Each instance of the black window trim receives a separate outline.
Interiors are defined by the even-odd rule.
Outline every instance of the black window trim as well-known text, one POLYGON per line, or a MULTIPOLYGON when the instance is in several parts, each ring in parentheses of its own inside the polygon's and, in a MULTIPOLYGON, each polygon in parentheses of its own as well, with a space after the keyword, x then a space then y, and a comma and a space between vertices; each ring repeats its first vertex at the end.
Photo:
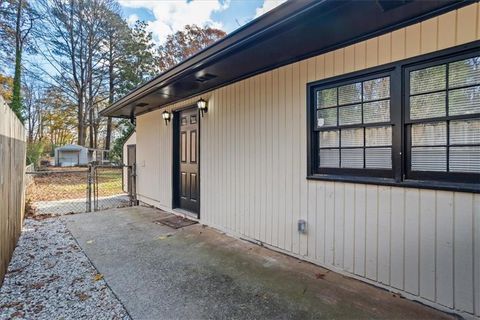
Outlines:
MULTIPOLYGON (((405 83, 405 69, 418 65, 436 64, 440 61, 471 54, 480 50, 480 40, 469 43, 421 55, 403 60, 341 75, 318 81, 307 83, 306 89, 307 125, 307 180, 315 180, 336 181, 382 185, 468 192, 480 193, 480 181, 472 180, 472 174, 457 173, 455 179, 450 179, 446 176, 451 177, 451 173, 444 173, 443 179, 438 179, 437 173, 433 176, 428 173, 419 176, 410 172, 407 177, 407 157, 405 147, 408 142, 405 128, 407 124, 405 96, 407 92, 404 87, 405 83), (334 170, 320 174, 314 171, 318 149, 314 144, 316 140, 314 136, 318 132, 315 122, 316 117, 315 92, 320 88, 334 87, 339 84, 354 83, 365 79, 370 76, 380 75, 389 72, 391 76, 390 81, 391 90, 390 101, 392 132, 392 164, 393 176, 389 177, 382 176, 375 168, 376 176, 371 176, 368 169, 350 169, 334 170), (456 179, 462 179, 467 182, 457 182, 456 179), (357 170, 363 172, 353 172, 357 170)), ((459 119, 467 117, 461 115, 459 119)), ((333 129, 338 127, 329 127, 333 129)))

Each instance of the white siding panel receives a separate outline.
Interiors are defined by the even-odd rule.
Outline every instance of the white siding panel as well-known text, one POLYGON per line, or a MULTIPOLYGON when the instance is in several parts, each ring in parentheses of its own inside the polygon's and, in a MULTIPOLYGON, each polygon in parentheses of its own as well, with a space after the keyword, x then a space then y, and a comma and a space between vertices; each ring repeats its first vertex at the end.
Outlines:
POLYGON ((326 204, 326 190, 324 181, 317 183, 309 183, 317 186, 316 195, 316 199, 317 203, 316 208, 316 224, 317 222, 316 231, 316 261, 320 261, 321 263, 325 263, 325 245, 326 223, 326 216, 325 212, 326 204))
POLYGON ((390 283, 392 287, 399 289, 404 289, 404 279, 405 235, 405 189, 401 188, 392 188, 391 200, 392 204, 391 221, 391 254, 390 277, 390 283))
POLYGON ((454 286, 455 302, 455 306, 458 310, 462 310, 473 314, 473 298, 474 294, 473 285, 473 235, 473 195, 465 193, 456 193, 454 200, 455 213, 454 224, 454 277, 455 281, 454 286))
POLYGON ((366 195, 366 255, 366 277, 372 280, 377 280, 377 273, 378 241, 378 200, 379 202, 378 193, 378 186, 368 185, 366 195))
POLYGON ((454 241, 453 236, 454 216, 453 197, 453 193, 444 191, 437 191, 437 201, 436 232, 437 236, 436 243, 436 300, 441 304, 449 307, 453 307, 453 245, 454 241))
POLYGON ((385 187, 379 187, 378 194, 378 248, 378 281, 388 285, 390 282, 390 255, 391 219, 391 187, 385 187))
POLYGON ((365 276, 365 255, 366 245, 365 241, 366 233, 366 185, 356 184, 355 187, 355 248, 354 267, 354 273, 360 276, 365 276))
POLYGON ((344 242, 343 261, 344 269, 349 272, 354 273, 354 264, 355 242, 355 184, 350 184, 345 184, 345 190, 344 197, 345 201, 344 208, 344 242))
POLYGON ((335 182, 328 182, 326 185, 326 197, 325 201, 326 205, 325 212, 326 216, 325 229, 325 263, 329 265, 334 265, 334 242, 335 230, 334 226, 335 220, 335 182))
POLYGON ((335 192, 335 196, 334 225, 334 265, 339 268, 343 268, 344 234, 344 217, 345 213, 344 209, 345 197, 345 183, 334 183, 335 192))
POLYGON ((420 295, 425 298, 434 301, 435 299, 435 256, 436 252, 435 247, 435 237, 436 239, 435 227, 436 192, 431 190, 421 190, 420 205, 420 254, 420 273, 419 277, 420 281, 420 295))
POLYGON ((419 190, 415 189, 406 189, 405 218, 405 268, 404 272, 405 290, 414 294, 418 294, 419 286, 419 198, 419 190))

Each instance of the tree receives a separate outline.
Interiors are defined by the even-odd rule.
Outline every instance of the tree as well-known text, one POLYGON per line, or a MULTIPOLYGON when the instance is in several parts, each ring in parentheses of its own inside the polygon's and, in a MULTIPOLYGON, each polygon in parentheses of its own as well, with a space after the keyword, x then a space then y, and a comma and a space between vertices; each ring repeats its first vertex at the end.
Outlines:
POLYGON ((119 64, 121 78, 117 92, 119 96, 127 93, 142 83, 146 82, 156 75, 160 71, 158 67, 158 59, 152 34, 153 33, 146 31, 147 25, 144 21, 136 21, 136 22, 129 36, 125 49, 125 58, 119 64))
POLYGON ((42 123, 41 126, 43 131, 42 135, 44 139, 48 141, 52 146, 63 145, 73 142, 75 138, 76 118, 76 114, 75 105, 66 97, 62 91, 55 87, 49 87, 39 101, 43 105, 41 119, 42 123))
MULTIPOLYGON (((108 63, 108 103, 112 104, 115 99, 117 90, 122 81, 121 72, 122 68, 120 67, 127 65, 127 50, 129 47, 129 42, 134 39, 131 36, 131 31, 126 22, 115 8, 107 13, 106 28, 106 45, 108 52, 107 57, 108 63)), ((104 149, 109 150, 111 142, 111 135, 113 122, 111 117, 108 117, 106 127, 106 131, 104 149)))
POLYGON ((107 65, 104 41, 106 35, 105 26, 107 19, 107 14, 115 3, 110 0, 71 0, 67 1, 61 0, 39 0, 39 5, 42 9, 44 20, 43 32, 39 35, 37 43, 43 61, 48 62, 48 68, 37 64, 35 69, 48 77, 50 81, 63 91, 65 95, 76 105, 77 123, 77 144, 82 145, 87 145, 87 132, 89 138, 88 143, 92 148, 97 146, 97 125, 96 104, 104 100, 107 65))
POLYGON ((12 97, 13 82, 13 78, 2 74, 0 74, 0 96, 2 96, 4 100, 8 103, 11 101, 12 97))
POLYGON ((161 71, 166 71, 206 47, 225 36, 225 32, 221 30, 209 27, 202 28, 196 25, 186 25, 184 30, 178 31, 174 34, 167 37, 167 41, 158 48, 159 58, 159 67, 161 71))
POLYGON ((15 62, 13 84, 11 102, 10 107, 22 121, 21 79, 22 67, 22 55, 29 35, 34 25, 34 21, 39 18, 36 12, 29 4, 26 0, 9 0, 0 2, 0 38, 2 53, 4 49, 6 53, 1 57, 3 61, 8 60, 8 54, 12 52, 11 45, 14 44, 15 62))
MULTIPOLYGON (((15 0, 10 0, 6 1, 2 0, 0 2, 0 61, 4 65, 6 65, 13 62, 12 56, 13 56, 15 44, 15 0)), ((5 72, 4 68, 0 68, 0 72, 5 72)))

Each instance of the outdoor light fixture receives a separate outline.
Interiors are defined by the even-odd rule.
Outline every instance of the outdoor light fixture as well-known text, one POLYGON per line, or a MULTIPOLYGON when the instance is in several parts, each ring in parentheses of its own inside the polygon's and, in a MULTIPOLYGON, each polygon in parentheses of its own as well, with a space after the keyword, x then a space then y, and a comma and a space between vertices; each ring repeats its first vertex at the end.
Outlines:
POLYGON ((197 101, 197 106, 201 113, 202 118, 205 112, 206 114, 208 111, 207 101, 205 101, 202 97, 201 99, 197 101))
POLYGON ((168 125, 168 123, 171 119, 171 113, 167 111, 164 111, 162 114, 162 118, 164 119, 165 123, 165 125, 168 125))

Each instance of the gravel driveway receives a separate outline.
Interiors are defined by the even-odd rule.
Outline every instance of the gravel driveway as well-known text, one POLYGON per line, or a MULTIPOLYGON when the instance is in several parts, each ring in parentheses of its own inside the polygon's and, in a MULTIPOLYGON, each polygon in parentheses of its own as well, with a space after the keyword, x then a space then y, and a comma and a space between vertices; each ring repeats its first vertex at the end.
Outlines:
POLYGON ((39 221, 30 219, 25 221, 21 237, 16 248, 3 285, 0 289, 0 319, 130 319, 125 309, 107 285, 102 276, 97 271, 77 244, 61 219, 57 218, 52 218, 39 221))

